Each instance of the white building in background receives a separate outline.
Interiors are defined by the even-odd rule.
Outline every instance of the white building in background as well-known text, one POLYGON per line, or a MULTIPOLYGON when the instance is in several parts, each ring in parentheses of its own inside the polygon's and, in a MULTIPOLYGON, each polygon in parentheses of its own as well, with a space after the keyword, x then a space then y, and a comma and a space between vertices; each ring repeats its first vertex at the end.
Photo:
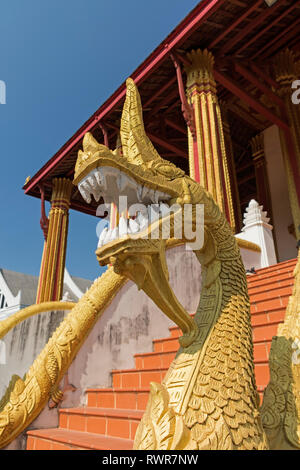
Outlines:
MULTIPOLYGON (((0 267, 0 321, 6 318, 17 311, 30 305, 35 304, 36 300, 37 287, 38 283, 38 276, 34 276, 27 274, 11 271, 0 267)), ((65 300, 77 302, 91 285, 92 281, 77 277, 70 276, 69 272, 65 268, 64 279, 63 300, 65 300)))

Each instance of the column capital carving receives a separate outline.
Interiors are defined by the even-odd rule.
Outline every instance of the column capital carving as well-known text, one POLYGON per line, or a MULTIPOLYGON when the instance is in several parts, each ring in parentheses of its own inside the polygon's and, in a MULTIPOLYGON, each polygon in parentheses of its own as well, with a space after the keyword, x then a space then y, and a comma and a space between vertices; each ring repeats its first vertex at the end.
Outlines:
POLYGON ((279 94, 291 93, 291 88, 292 82, 296 80, 298 76, 299 71, 296 70, 300 67, 295 60, 295 53, 287 48, 279 53, 276 57, 273 65, 275 76, 276 81, 280 84, 282 90, 279 90, 279 94))
POLYGON ((206 49, 202 50, 200 49, 189 51, 186 56, 190 63, 190 65, 185 65, 185 70, 187 74, 187 87, 190 87, 194 85, 198 85, 200 86, 209 83, 215 87, 215 82, 213 74, 214 61, 214 57, 212 53, 206 49))
POLYGON ((52 181, 52 192, 51 201, 52 207, 64 207, 67 209, 69 208, 73 184, 71 180, 67 178, 54 178, 52 181))

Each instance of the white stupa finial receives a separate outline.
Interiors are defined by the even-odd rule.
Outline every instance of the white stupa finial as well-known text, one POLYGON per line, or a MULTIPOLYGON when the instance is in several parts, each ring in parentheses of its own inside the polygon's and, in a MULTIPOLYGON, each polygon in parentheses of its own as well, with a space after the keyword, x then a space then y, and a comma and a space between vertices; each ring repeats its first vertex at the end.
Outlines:
POLYGON ((252 199, 246 209, 243 221, 244 225, 241 233, 237 235, 237 237, 255 244, 261 248, 259 263, 256 259, 254 263, 254 258, 257 258, 257 254, 252 255, 253 261, 249 258, 250 267, 260 268, 269 266, 274 264, 277 262, 273 237, 272 231, 273 227, 269 223, 270 219, 267 215, 267 211, 263 211, 263 207, 256 200, 252 199))
POLYGON ((270 219, 271 218, 267 217, 267 212, 263 210, 263 206, 260 206, 258 202, 253 199, 249 202, 249 204, 244 215, 244 219, 243 220, 244 226, 241 231, 245 231, 248 227, 253 225, 251 224, 264 224, 270 228, 274 228, 269 224, 270 219))

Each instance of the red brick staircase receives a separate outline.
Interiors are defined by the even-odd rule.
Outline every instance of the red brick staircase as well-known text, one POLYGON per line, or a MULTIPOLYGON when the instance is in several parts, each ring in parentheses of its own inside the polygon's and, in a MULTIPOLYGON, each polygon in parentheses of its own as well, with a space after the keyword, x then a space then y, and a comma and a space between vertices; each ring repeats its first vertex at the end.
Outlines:
MULTIPOLYGON (((150 381, 161 382, 179 346, 178 339, 180 332, 179 328, 175 326, 170 328, 170 337, 153 341, 153 353, 135 354, 135 368, 128 370, 112 370, 112 389, 87 389, 87 407, 68 409, 62 407, 59 411, 59 428, 28 431, 27 450, 60 450, 83 449, 114 450, 127 450, 132 449, 135 432, 146 406, 150 381)), ((268 358, 272 337, 276 335, 278 324, 283 321, 288 300, 292 292, 293 280, 293 271, 296 263, 295 259, 266 268, 258 270, 256 275, 248 275, 248 285, 251 304, 254 350, 255 370, 258 389, 261 396, 269 380, 268 358)))

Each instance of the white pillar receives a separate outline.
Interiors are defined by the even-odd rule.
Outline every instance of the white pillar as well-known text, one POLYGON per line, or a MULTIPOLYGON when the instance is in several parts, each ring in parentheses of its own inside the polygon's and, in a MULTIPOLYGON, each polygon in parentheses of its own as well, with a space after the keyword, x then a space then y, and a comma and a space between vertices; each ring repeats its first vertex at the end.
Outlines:
POLYGON ((277 261, 272 231, 273 227, 269 223, 269 219, 266 212, 262 210, 264 206, 260 206, 253 198, 249 204, 244 215, 244 221, 243 219, 244 226, 241 233, 236 236, 239 238, 256 244, 261 248, 260 261, 260 266, 253 266, 257 268, 263 268, 277 263, 277 261))

